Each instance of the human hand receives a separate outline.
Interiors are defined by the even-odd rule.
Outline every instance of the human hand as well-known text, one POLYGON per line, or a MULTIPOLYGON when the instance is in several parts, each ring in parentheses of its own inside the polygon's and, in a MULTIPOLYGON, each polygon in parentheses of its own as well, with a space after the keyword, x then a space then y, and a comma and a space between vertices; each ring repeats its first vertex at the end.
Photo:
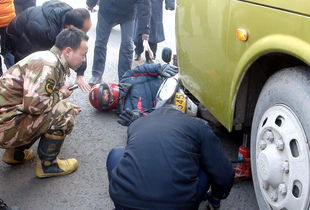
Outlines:
POLYGON ((73 86, 73 84, 71 83, 66 85, 65 85, 61 87, 59 91, 63 94, 63 98, 68 98, 73 93, 73 89, 71 92, 68 88, 73 86))
POLYGON ((178 67, 168 64, 163 64, 161 67, 161 76, 166 77, 171 77, 177 74, 178 72, 178 67))
POLYGON ((220 204, 221 200, 216 198, 212 195, 211 191, 209 191, 209 193, 208 191, 206 195, 207 203, 207 210, 219 210, 220 208, 220 204))
POLYGON ((119 116, 119 119, 116 121, 120 124, 124 126, 128 126, 134 121, 140 117, 143 116, 143 113, 138 110, 130 110, 126 109, 126 110, 122 112, 119 116))
POLYGON ((90 85, 87 83, 84 77, 85 76, 77 76, 75 83, 79 85, 80 89, 84 92, 89 92, 91 89, 90 85))
POLYGON ((143 40, 143 43, 144 51, 147 51, 149 53, 149 57, 153 60, 154 59, 154 55, 149 45, 148 40, 143 40))
POLYGON ((75 114, 79 114, 82 110, 83 109, 79 106, 73 104, 74 108, 74 111, 77 113, 75 114))

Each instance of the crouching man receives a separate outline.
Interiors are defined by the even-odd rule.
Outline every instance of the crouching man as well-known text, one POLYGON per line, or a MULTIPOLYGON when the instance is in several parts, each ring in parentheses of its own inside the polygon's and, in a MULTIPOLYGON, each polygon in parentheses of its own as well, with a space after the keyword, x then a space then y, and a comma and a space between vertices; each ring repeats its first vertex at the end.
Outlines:
POLYGON ((66 76, 70 74, 70 68, 77 69, 85 59, 85 56, 88 50, 88 37, 85 33, 78 29, 73 28, 64 30, 57 36, 55 45, 48 51, 42 51, 31 54, 10 68, 0 79, 0 147, 6 149, 2 159, 5 163, 14 165, 20 163, 33 157, 31 149, 29 149, 36 140, 40 138, 38 149, 38 158, 36 162, 36 176, 40 178, 69 174, 77 169, 78 163, 76 159, 61 160, 57 158, 65 138, 72 130, 76 116, 81 110, 81 108, 64 100, 70 96, 73 92, 68 89, 71 85, 65 85, 66 76))
POLYGON ((220 200, 228 196, 233 184, 234 174, 231 164, 222 150, 218 141, 211 129, 205 121, 182 113, 176 106, 168 105, 155 110, 147 116, 138 119, 132 123, 128 128, 127 146, 115 148, 109 153, 107 161, 107 167, 109 182, 109 192, 117 210, 131 210, 135 209, 146 210, 194 210, 198 209, 200 203, 204 198, 208 199, 209 206, 216 210, 220 205, 220 200))

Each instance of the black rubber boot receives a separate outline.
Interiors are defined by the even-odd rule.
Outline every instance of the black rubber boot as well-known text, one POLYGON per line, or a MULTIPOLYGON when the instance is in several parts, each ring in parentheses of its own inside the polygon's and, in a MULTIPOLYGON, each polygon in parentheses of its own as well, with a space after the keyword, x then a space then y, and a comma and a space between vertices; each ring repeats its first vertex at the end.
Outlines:
POLYGON ((64 140, 64 136, 57 136, 53 135, 45 134, 45 136, 41 137, 38 148, 38 153, 39 159, 37 159, 36 166, 36 176, 40 178, 41 178, 64 175, 71 173, 77 169, 78 165, 78 164, 77 160, 73 158, 65 160, 61 160, 57 158, 64 140))
POLYGON ((32 142, 32 143, 18 147, 9 149, 6 149, 6 150, 3 155, 2 160, 4 162, 10 165, 14 165, 22 163, 26 160, 30 160, 34 157, 33 152, 30 148, 33 144, 35 141, 32 142))

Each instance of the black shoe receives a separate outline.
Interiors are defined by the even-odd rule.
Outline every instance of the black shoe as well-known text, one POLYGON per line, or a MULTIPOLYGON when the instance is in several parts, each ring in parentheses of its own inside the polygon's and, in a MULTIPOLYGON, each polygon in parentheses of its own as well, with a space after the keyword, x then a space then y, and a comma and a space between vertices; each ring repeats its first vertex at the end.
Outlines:
POLYGON ((154 60, 153 60, 149 58, 147 58, 146 61, 146 63, 150 64, 154 63, 154 60))
POLYGON ((141 58, 141 54, 136 54, 135 52, 134 59, 135 61, 139 61, 141 58))
POLYGON ((91 78, 88 83, 91 87, 102 82, 102 81, 101 77, 91 77, 91 78))

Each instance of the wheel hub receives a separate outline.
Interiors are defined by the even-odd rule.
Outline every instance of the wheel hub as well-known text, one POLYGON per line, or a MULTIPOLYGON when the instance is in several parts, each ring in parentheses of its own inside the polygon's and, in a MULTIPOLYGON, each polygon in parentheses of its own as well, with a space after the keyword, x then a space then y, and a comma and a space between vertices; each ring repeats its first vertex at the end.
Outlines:
POLYGON ((262 178, 262 180, 266 182, 273 187, 276 187, 281 183, 283 182, 282 174, 283 176, 283 171, 281 167, 283 161, 281 156, 277 150, 276 146, 274 145, 270 145, 272 146, 269 146, 263 151, 259 154, 257 161, 257 169, 259 174, 262 178))
POLYGON ((310 169, 309 165, 310 161, 310 154, 304 130, 297 117, 291 109, 284 105, 277 105, 268 109, 264 114, 261 119, 258 130, 256 140, 256 161, 257 177, 261 193, 264 199, 272 209, 304 209, 308 206, 310 194, 309 186, 310 184, 310 169))

